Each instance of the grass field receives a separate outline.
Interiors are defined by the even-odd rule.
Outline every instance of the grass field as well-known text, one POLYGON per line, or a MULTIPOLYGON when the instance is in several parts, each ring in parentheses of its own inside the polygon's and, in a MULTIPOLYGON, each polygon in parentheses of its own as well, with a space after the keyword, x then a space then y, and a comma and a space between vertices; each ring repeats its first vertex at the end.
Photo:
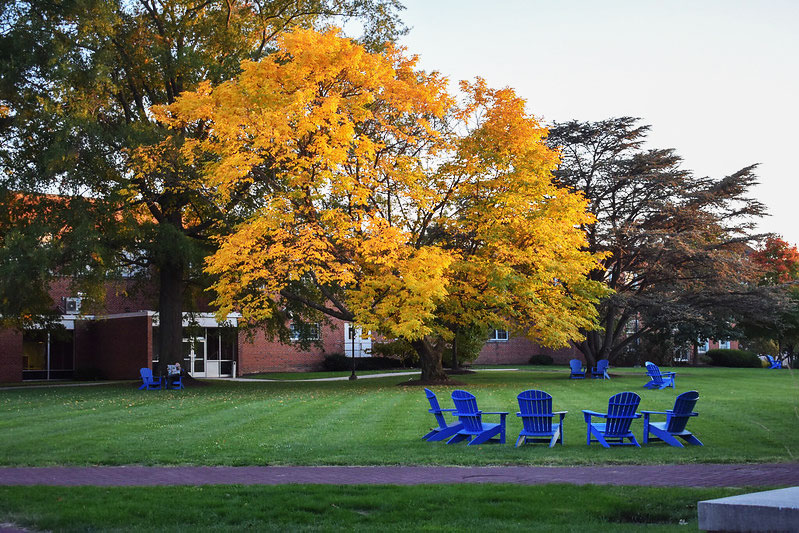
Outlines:
POLYGON ((567 485, 523 486, 489 485, 434 485, 410 487, 380 486, 325 486, 313 485, 270 487, 225 486, 132 488, 62 487, 0 487, 0 520, 47 531, 192 531, 205 530, 228 531, 475 531, 635 531, 693 531, 697 530, 696 501, 743 493, 744 489, 706 489, 576 486, 567 485))
MULTIPOLYGON (((0 465, 245 465, 482 465, 533 464, 537 465, 774 462, 793 462, 799 455, 799 376, 788 370, 701 368, 677 369, 677 390, 652 391, 644 389, 643 370, 612 369, 613 380, 568 380, 565 368, 542 367, 512 372, 481 372, 457 377, 474 393, 483 411, 509 410, 507 444, 470 447, 423 442, 420 438, 434 423, 421 388, 396 386, 409 378, 400 376, 335 382, 214 382, 209 386, 177 391, 140 391, 131 383, 103 386, 36 389, 22 387, 0 392, 0 465), (696 409, 701 415, 688 425, 706 446, 676 449, 660 444, 639 449, 586 447, 582 409, 605 410, 609 395, 628 389, 642 395, 641 409, 660 410, 670 408, 677 393, 694 389, 701 393, 696 409), (554 409, 569 411, 564 424, 565 445, 550 449, 540 445, 515 449, 512 444, 519 430, 515 395, 528 388, 544 389, 554 396, 554 409)), ((442 406, 449 406, 452 387, 436 387, 442 406)), ((632 430, 640 436, 643 424, 636 420, 632 430)))

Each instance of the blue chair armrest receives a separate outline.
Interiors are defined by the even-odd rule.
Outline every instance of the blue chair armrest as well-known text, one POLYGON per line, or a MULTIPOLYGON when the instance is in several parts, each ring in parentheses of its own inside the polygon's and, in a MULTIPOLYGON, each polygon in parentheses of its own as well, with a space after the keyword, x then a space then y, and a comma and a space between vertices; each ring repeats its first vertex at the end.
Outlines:
POLYGON ((582 410, 583 414, 588 414, 592 416, 597 416, 606 418, 608 417, 607 413, 602 413, 590 410, 582 410))
POLYGON ((568 413, 568 411, 556 411, 551 414, 555 415, 559 415, 568 413))
POLYGON ((667 415, 670 413, 667 411, 651 411, 645 410, 640 413, 647 414, 660 414, 667 415))
POLYGON ((502 414, 506 415, 510 413, 508 412, 489 412, 481 411, 483 415, 484 414, 502 414))
POLYGON ((454 412, 457 410, 455 409, 448 408, 446 409, 440 409, 436 410, 432 409, 429 409, 428 412, 434 414, 440 412, 454 412))
POLYGON ((608 417, 607 413, 602 413, 594 411, 588 410, 583 410, 584 418, 585 422, 590 424, 591 423, 591 419, 593 416, 605 418, 609 418, 608 417))

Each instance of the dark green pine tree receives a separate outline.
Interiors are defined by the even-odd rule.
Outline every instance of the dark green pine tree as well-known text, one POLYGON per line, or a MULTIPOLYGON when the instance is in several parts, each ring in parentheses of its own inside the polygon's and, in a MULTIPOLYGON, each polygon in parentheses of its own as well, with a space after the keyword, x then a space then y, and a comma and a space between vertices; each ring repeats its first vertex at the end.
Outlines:
POLYGON ((752 234, 755 219, 765 214, 763 205, 749 197, 751 187, 757 182, 752 165, 721 179, 698 177, 681 168, 681 159, 671 150, 643 148, 649 127, 639 125, 637 119, 624 117, 597 122, 572 122, 556 124, 550 129, 549 143, 562 149, 562 161, 554 176, 557 182, 583 193, 597 219, 596 224, 585 227, 590 251, 607 253, 602 269, 594 272, 591 277, 606 284, 616 292, 599 304, 601 331, 586 332, 586 340, 578 345, 590 365, 600 358, 614 360, 644 336, 673 337, 687 330, 695 339, 713 336, 730 329, 734 320, 751 310, 760 309, 760 290, 756 285, 756 270, 747 257, 748 245, 762 237, 752 234))

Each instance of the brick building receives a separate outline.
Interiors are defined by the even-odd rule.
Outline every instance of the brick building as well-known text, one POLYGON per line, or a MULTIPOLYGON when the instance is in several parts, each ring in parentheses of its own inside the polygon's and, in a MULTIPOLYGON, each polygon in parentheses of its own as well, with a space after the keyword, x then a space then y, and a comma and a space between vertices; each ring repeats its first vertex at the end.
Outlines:
MULTIPOLYGON (((0 382, 93 378, 114 379, 136 379, 142 367, 158 368, 157 338, 158 314, 154 311, 155 293, 140 289, 129 279, 107 284, 105 303, 101 309, 87 309, 79 295, 71 293, 69 280, 63 279, 50 286, 53 300, 59 303, 60 325, 52 330, 0 330, 0 382)), ((321 342, 305 350, 293 342, 285 344, 268 339, 262 331, 250 335, 238 332, 238 315, 230 315, 224 323, 218 323, 212 312, 184 314, 184 368, 195 377, 229 377, 261 372, 281 372, 321 370, 326 354, 365 356, 371 352, 371 339, 361 337, 359 329, 350 337, 350 324, 335 319, 304 335, 321 342)), ((552 350, 543 348, 524 338, 510 337, 505 330, 495 330, 476 360, 476 364, 526 364, 533 354, 550 354, 558 364, 565 364, 569 359, 582 357, 575 348, 552 350)))

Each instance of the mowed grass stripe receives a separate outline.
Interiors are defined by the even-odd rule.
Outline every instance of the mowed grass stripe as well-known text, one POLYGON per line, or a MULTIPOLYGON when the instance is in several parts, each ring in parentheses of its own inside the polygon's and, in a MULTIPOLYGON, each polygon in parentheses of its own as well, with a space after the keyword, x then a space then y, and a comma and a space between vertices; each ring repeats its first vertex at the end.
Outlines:
MULTIPOLYGON (((483 411, 507 411, 507 445, 472 447, 423 442, 421 438, 435 423, 421 387, 396 386, 408 378, 400 377, 331 382, 251 383, 217 382, 183 391, 139 391, 130 384, 98 387, 0 391, 0 464, 15 465, 59 464, 427 464, 457 465, 484 464, 544 464, 548 465, 683 462, 754 462, 795 461, 799 453, 799 427, 797 382, 792 372, 760 369, 691 368, 675 390, 652 391, 643 388, 646 379, 636 374, 610 380, 568 380, 568 372, 483 372, 455 377, 465 385, 433 388, 443 408, 452 407, 451 392, 458 387, 474 392, 483 411), (605 410, 609 396, 624 390, 636 391, 642 398, 639 410, 664 410, 672 407, 677 394, 692 389, 700 390, 699 415, 688 426, 707 446, 680 449, 659 445, 639 450, 586 447, 582 409, 605 410), (554 410, 569 410, 564 425, 566 446, 549 449, 539 445, 516 450, 512 445, 521 427, 516 396, 529 387, 552 393, 554 410)), ((640 440, 642 421, 636 420, 631 427, 640 440)), ((497 415, 485 415, 488 422, 498 421, 497 415)))

